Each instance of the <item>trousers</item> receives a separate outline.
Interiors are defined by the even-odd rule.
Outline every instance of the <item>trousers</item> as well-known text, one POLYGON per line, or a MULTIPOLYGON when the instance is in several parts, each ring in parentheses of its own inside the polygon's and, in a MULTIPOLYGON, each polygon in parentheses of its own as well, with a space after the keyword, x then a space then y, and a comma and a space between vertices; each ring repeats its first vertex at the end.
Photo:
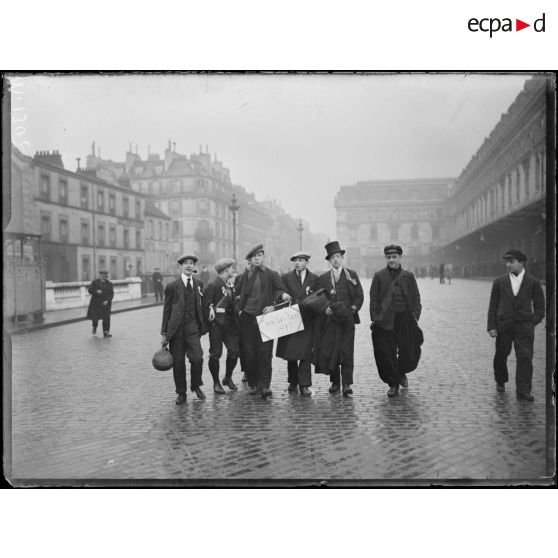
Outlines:
MULTIPOLYGON (((103 332, 108 332, 110 331, 111 319, 110 313, 107 313, 103 316, 102 321, 102 326, 103 332)), ((94 318, 96 319, 92 319, 92 327, 97 328, 98 326, 99 318, 94 318)))
POLYGON ((312 385, 311 378, 311 362, 308 360, 301 360, 299 361, 288 361, 287 367, 288 373, 288 382, 291 384, 296 384, 302 387, 309 387, 312 385))
POLYGON ((526 394, 531 392, 532 386, 533 364, 532 366, 534 337, 534 323, 527 321, 520 321, 514 320, 513 323, 498 331, 495 344, 496 348, 493 364, 495 381, 502 384, 508 382, 509 378, 507 363, 507 359, 512 349, 513 345, 515 349, 516 361, 516 391, 520 394, 526 394))
POLYGON ((169 345, 170 351, 173 357, 173 374, 177 394, 186 392, 187 387, 185 357, 187 356, 190 363, 190 390, 194 391, 203 385, 202 379, 203 357, 203 352, 200 341, 200 335, 198 323, 194 316, 187 315, 174 335, 170 340, 169 345))
POLYGON ((248 383, 250 387, 255 387, 261 390, 266 390, 270 389, 272 374, 273 340, 264 342, 263 343, 257 322, 256 316, 243 312, 240 316, 240 333, 242 341, 243 358, 248 378, 248 383))

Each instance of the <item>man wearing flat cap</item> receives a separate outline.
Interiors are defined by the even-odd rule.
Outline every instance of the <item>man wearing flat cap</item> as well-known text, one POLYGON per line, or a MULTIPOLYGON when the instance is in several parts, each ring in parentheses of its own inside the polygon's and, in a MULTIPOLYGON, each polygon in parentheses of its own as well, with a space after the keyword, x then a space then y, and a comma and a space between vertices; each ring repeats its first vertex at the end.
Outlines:
POLYGON ((516 395, 519 400, 534 401, 534 397, 531 392, 532 386, 533 365, 532 364, 535 326, 541 322, 545 315, 545 298, 540 281, 525 271, 526 256, 520 250, 510 249, 503 256, 507 273, 493 281, 489 305, 487 327, 489 335, 495 339, 496 350, 493 362, 494 374, 497 392, 504 392, 509 378, 507 366, 507 360, 513 345, 515 349, 516 359, 516 395))
POLYGON ((341 249, 338 241, 332 241, 325 245, 326 253, 325 259, 329 261, 331 269, 319 277, 318 288, 324 288, 330 302, 316 329, 315 339, 314 358, 317 373, 329 374, 331 383, 329 392, 333 394, 339 392, 342 384, 343 388, 343 396, 350 397, 353 392, 352 387, 353 382, 355 325, 360 323, 359 312, 364 300, 363 290, 357 272, 343 266, 345 250, 341 249), (318 342, 326 330, 334 330, 336 334, 332 337, 337 340, 336 346, 333 351, 333 358, 322 359, 324 352, 331 353, 331 346, 318 342), (339 320, 339 311, 334 308, 342 304, 346 310, 343 320, 339 320), (329 362, 327 366, 319 365, 325 361, 329 362))
POLYGON ((171 353, 173 357, 173 371, 177 397, 175 403, 180 405, 186 401, 186 392, 187 388, 185 359, 186 355, 190 363, 190 389, 200 399, 205 399, 205 395, 201 389, 202 383, 203 352, 200 341, 201 336, 205 333, 202 304, 202 283, 192 276, 198 259, 195 254, 188 253, 178 258, 177 263, 182 266, 181 276, 166 285, 161 329, 162 343, 169 343, 171 353))
POLYGON ((222 383, 233 391, 237 391, 237 386, 233 383, 232 375, 239 357, 239 332, 234 311, 234 303, 235 293, 232 281, 234 274, 235 259, 227 258, 221 258, 215 263, 216 278, 208 283, 203 296, 204 317, 208 324, 210 345, 208 366, 214 382, 214 393, 225 394, 224 390, 219 379, 220 361, 223 351, 223 344, 227 349, 225 376, 222 383))
POLYGON ((370 290, 370 312, 373 348, 376 363, 381 380, 389 385, 388 397, 397 396, 400 385, 407 388, 408 382, 406 374, 415 369, 418 364, 423 338, 422 333, 417 323, 422 309, 420 295, 414 274, 401 267, 402 248, 397 245, 390 245, 383 248, 387 266, 374 274, 370 290))
POLYGON ((319 277, 307 269, 310 254, 300 250, 289 259, 294 263, 294 269, 280 276, 288 293, 292 298, 295 304, 299 304, 302 319, 304 326, 304 330, 279 338, 276 352, 276 356, 287 360, 289 393, 295 393, 299 391, 302 396, 310 396, 311 374, 312 345, 314 316, 312 312, 302 308, 300 304, 307 296, 315 291, 319 277))
POLYGON ((108 279, 108 270, 101 269, 99 272, 99 277, 92 282, 88 289, 88 291, 91 296, 87 314, 87 319, 92 319, 92 334, 96 336, 99 319, 102 321, 103 337, 112 337, 110 330, 111 306, 114 295, 113 284, 108 279))
POLYGON ((259 393, 263 399, 271 397, 272 393, 270 388, 272 372, 273 341, 262 341, 256 317, 274 310, 274 304, 283 301, 290 301, 291 297, 288 293, 278 273, 265 266, 265 253, 262 244, 258 244, 251 249, 246 256, 249 266, 239 278, 237 288, 236 310, 239 317, 241 341, 249 387, 249 393, 253 395, 259 393))

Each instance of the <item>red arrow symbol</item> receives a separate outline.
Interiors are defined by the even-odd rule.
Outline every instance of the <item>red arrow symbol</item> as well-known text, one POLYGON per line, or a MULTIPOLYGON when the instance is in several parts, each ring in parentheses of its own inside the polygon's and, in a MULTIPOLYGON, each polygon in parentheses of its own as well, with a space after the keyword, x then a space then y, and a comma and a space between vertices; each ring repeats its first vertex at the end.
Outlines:
POLYGON ((522 21, 523 20, 516 19, 516 31, 519 31, 526 28, 530 26, 531 25, 522 21))

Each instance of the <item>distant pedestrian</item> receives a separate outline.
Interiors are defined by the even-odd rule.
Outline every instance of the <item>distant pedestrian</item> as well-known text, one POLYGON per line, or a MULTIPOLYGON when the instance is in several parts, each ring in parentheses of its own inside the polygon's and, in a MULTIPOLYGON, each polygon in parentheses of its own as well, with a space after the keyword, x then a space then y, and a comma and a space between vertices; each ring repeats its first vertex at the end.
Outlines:
POLYGON ((240 277, 237 288, 237 309, 239 317, 242 350, 249 384, 249 393, 253 395, 258 394, 264 399, 271 397, 272 393, 270 387, 272 375, 273 340, 267 341, 262 341, 256 317, 274 310, 274 303, 281 301, 290 301, 291 297, 288 293, 278 273, 265 266, 265 252, 262 244, 258 244, 251 249, 246 257, 251 266, 240 277))
POLYGON ((159 270, 159 268, 155 268, 152 277, 153 286, 155 295, 156 303, 163 302, 164 295, 164 291, 163 278, 159 270))
POLYGON ((210 278, 210 274, 208 270, 207 266, 203 266, 199 279, 202 283, 204 287, 208 285, 210 278))
POLYGON ((444 273, 446 280, 447 278, 448 285, 451 285, 452 280, 453 276, 453 265, 450 263, 446 263, 444 269, 444 273))
POLYGON ((86 318, 92 320, 92 334, 96 335, 99 320, 102 320, 103 333, 104 337, 112 337, 110 330, 111 306, 114 295, 113 285, 108 279, 108 271, 104 270, 99 270, 99 277, 92 282, 88 289, 91 297, 86 318))
POLYGON ((324 288, 329 299, 330 304, 316 326, 315 335, 315 349, 316 373, 329 374, 331 385, 328 391, 333 394, 339 392, 342 384, 343 396, 350 397, 353 393, 352 387, 353 382, 354 358, 355 325, 360 323, 359 312, 364 300, 363 290, 357 272, 343 266, 345 250, 342 250, 338 241, 332 241, 325 245, 326 253, 325 259, 329 261, 331 269, 319 277, 318 288, 324 288))
POLYGON ((444 284, 445 270, 445 264, 442 262, 439 267, 439 282, 440 284, 444 284))
POLYGON ((202 301, 202 284, 193 274, 198 257, 194 254, 188 253, 178 258, 177 263, 182 266, 181 276, 166 285, 161 330, 163 344, 169 343, 170 351, 173 357, 173 373, 177 397, 174 403, 181 404, 186 402, 186 392, 187 388, 185 359, 186 355, 190 363, 190 389, 200 399, 205 399, 205 395, 201 388, 202 384, 203 352, 200 341, 201 336, 206 332, 203 318, 202 301))
POLYGON ((545 298, 540 281, 525 271, 526 255, 516 249, 509 249, 504 256, 507 274, 496 279, 493 283, 489 305, 487 329, 490 336, 496 339, 496 349, 493 365, 497 391, 505 392, 505 384, 509 379, 507 359, 514 344, 516 359, 516 395, 519 400, 534 401, 532 393, 533 355, 534 334, 535 326, 543 320, 545 313, 545 298))
POLYGON ((312 384, 311 377, 311 368, 314 316, 312 312, 301 307, 300 304, 306 297, 317 289, 318 276, 308 270, 307 265, 311 255, 301 250, 292 256, 291 260, 294 264, 295 268, 281 277, 288 293, 299 306, 305 330, 279 338, 275 355, 287 361, 289 393, 299 393, 303 396, 311 396, 309 388, 312 384))
POLYGON ((377 272, 373 279, 370 290, 370 311, 372 338, 375 359, 380 379, 389 385, 388 397, 396 396, 399 391, 399 386, 408 387, 408 380, 406 374, 415 369, 419 361, 423 336, 417 323, 422 309, 419 290, 413 273, 402 269, 401 265, 402 247, 395 245, 389 245, 384 248, 387 267, 377 272))
POLYGON ((235 260, 228 258, 222 258, 216 262, 215 269, 217 276, 214 280, 209 282, 205 289, 203 299, 204 315, 208 325, 210 346, 209 351, 209 369, 213 379, 215 393, 224 394, 224 390, 219 379, 220 363, 224 344, 227 349, 225 375, 223 379, 223 385, 234 391, 238 390, 232 379, 233 372, 237 364, 239 356, 239 339, 240 335, 237 320, 234 309, 235 299, 234 283, 230 280, 233 278, 235 260))

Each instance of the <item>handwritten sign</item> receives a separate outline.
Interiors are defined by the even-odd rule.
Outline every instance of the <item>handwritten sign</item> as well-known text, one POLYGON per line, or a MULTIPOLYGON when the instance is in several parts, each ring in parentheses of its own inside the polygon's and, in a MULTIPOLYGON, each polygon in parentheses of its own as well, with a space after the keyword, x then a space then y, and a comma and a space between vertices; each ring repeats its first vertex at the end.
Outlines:
POLYGON ((264 314, 256 317, 262 340, 265 342, 298 332, 304 330, 304 326, 299 309, 298 304, 292 306, 264 314))

